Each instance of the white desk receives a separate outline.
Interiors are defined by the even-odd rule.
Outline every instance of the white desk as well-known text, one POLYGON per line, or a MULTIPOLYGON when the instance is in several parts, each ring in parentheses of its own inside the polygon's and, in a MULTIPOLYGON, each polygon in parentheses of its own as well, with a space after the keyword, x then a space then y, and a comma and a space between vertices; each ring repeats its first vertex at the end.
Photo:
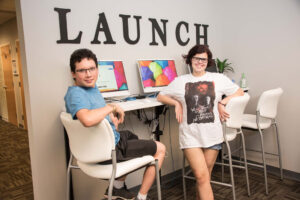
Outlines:
POLYGON ((246 88, 242 88, 244 92, 249 92, 247 91, 251 88, 247 87, 246 88))
POLYGON ((125 112, 128 111, 136 110, 141 109, 149 108, 158 106, 163 105, 160 101, 159 103, 156 98, 143 98, 145 99, 140 99, 132 100, 124 102, 119 102, 115 103, 118 104, 125 112))

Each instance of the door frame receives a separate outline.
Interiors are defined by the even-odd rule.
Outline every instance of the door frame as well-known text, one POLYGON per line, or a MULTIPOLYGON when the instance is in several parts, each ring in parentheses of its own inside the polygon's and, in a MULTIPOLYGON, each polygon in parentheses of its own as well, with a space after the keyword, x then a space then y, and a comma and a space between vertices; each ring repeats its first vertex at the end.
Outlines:
POLYGON ((25 98, 24 89, 23 72, 21 58, 20 42, 19 39, 16 39, 15 42, 16 58, 16 62, 18 70, 20 85, 20 90, 21 102, 19 102, 23 105, 21 106, 22 108, 21 113, 24 129, 28 130, 27 129, 27 120, 26 109, 25 98), (20 45, 18 46, 17 47, 17 42, 20 45), (19 48, 18 50, 17 52, 17 48, 19 48), (18 56, 18 52, 19 50, 19 54, 18 56))

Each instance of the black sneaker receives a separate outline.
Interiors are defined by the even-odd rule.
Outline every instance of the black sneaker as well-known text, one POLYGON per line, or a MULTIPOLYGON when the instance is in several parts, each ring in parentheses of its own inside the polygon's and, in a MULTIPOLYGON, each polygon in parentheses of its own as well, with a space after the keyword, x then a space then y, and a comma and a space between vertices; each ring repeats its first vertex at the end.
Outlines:
MULTIPOLYGON (((117 199, 124 200, 134 200, 136 196, 129 191, 126 186, 120 189, 116 189, 118 188, 113 187, 112 195, 112 199, 115 200, 119 200, 117 199)), ((108 198, 108 189, 109 189, 108 187, 104 195, 105 198, 108 198)))

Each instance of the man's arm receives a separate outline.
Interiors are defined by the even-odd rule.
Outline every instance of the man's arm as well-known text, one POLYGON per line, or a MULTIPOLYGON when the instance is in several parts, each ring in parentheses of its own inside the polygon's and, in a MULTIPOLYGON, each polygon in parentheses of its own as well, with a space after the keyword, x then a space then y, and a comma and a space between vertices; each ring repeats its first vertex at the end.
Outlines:
POLYGON ((119 117, 118 123, 122 123, 124 121, 124 117, 125 115, 123 109, 119 106, 115 104, 109 104, 104 107, 96 109, 89 110, 87 109, 80 109, 76 114, 77 117, 84 126, 88 127, 96 125, 102 121, 105 117, 111 113, 116 113, 120 116, 119 117))

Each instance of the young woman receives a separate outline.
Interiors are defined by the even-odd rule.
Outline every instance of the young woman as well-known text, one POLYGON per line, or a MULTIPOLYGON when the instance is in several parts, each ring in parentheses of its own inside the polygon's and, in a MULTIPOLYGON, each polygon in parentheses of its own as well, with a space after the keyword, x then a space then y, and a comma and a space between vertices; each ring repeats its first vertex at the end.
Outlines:
POLYGON ((184 58, 186 63, 192 67, 192 73, 180 76, 170 83, 170 85, 159 94, 157 99, 163 103, 175 106, 176 119, 180 123, 179 130, 179 137, 180 147, 183 151, 188 161, 196 179, 197 187, 197 199, 206 200, 214 199, 212 189, 210 183, 211 172, 213 168, 218 152, 221 148, 221 144, 223 140, 222 126, 220 120, 224 120, 230 116, 225 111, 225 106, 230 99, 236 96, 243 96, 243 91, 227 77, 222 74, 206 72, 205 70, 208 64, 212 62, 212 54, 208 47, 204 45, 195 45, 184 58), (222 99, 223 94, 228 97, 222 99))

